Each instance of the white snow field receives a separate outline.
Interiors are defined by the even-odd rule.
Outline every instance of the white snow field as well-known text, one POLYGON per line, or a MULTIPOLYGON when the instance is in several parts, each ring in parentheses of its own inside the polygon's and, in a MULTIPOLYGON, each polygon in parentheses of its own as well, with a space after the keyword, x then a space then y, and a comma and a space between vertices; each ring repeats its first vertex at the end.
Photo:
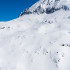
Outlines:
POLYGON ((28 9, 33 12, 33 10, 37 9, 38 5, 39 6, 43 6, 44 11, 45 10, 50 7, 50 10, 53 6, 57 9, 57 7, 60 8, 60 9, 54 11, 49 13, 49 14, 45 12, 43 13, 40 12, 43 10, 39 9, 38 9, 39 10, 35 12, 37 13, 25 14, 24 16, 24 14, 18 18, 7 22, 0 22, 0 70, 70 70, 70 8, 70 1, 68 0, 50 0, 49 5, 47 4, 48 2, 48 0, 41 0, 39 1, 31 7, 28 9), (64 8, 61 7, 64 5, 64 8), (58 2, 55 2, 56 1, 58 2))

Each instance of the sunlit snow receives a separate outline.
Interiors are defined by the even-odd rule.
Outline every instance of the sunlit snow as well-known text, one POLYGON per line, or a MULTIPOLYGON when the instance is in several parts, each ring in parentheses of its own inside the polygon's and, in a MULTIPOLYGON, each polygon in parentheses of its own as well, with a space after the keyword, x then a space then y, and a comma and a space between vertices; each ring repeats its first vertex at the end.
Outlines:
MULTIPOLYGON (((50 14, 42 13, 44 14, 30 14, 21 16, 18 18, 11 21, 5 22, 0 22, 0 70, 70 70, 70 10, 66 10, 66 11, 62 9, 59 10, 54 12, 50 14)), ((34 10, 32 8, 33 6, 34 7, 33 5, 30 9, 34 10)), ((38 6, 38 2, 37 1, 37 5, 35 4, 37 6, 38 6)), ((68 1, 67 3, 69 4, 68 1)), ((69 5, 68 6, 69 8, 69 5)))

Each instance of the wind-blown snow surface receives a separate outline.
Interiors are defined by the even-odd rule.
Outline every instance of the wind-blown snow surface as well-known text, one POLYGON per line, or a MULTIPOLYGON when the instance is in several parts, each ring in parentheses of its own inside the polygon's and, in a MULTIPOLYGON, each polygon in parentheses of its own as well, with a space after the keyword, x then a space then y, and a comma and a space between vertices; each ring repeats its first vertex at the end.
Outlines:
POLYGON ((51 14, 46 14, 46 13, 38 15, 39 14, 33 14, 25 15, 11 21, 7 22, 0 22, 0 70, 70 70, 70 12, 69 10, 67 11, 61 9, 61 10, 55 12, 51 14))

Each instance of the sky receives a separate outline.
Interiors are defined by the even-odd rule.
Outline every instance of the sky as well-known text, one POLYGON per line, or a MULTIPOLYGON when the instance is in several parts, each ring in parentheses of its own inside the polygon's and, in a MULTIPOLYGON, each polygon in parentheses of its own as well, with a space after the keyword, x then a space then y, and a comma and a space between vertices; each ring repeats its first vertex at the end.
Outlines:
POLYGON ((17 18, 21 12, 27 8, 28 8, 38 1, 39 0, 0 0, 0 21, 9 21, 17 18))

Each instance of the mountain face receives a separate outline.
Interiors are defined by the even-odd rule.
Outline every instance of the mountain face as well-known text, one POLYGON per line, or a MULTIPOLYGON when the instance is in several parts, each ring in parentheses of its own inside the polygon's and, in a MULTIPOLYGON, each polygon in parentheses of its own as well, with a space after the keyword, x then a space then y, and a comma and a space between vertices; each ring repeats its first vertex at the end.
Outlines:
POLYGON ((19 17, 13 20, 6 22, 0 22, 0 70, 70 70, 70 1, 68 0, 40 0, 31 7, 23 11, 19 17))
POLYGON ((37 14, 43 14, 44 13, 49 14, 54 13, 54 12, 59 10, 62 9, 66 11, 66 10, 70 10, 70 6, 68 2, 70 1, 67 0, 41 0, 39 1, 31 7, 29 8, 28 8, 22 12, 21 12, 19 16, 25 15, 28 14, 34 14, 32 13, 37 14))

